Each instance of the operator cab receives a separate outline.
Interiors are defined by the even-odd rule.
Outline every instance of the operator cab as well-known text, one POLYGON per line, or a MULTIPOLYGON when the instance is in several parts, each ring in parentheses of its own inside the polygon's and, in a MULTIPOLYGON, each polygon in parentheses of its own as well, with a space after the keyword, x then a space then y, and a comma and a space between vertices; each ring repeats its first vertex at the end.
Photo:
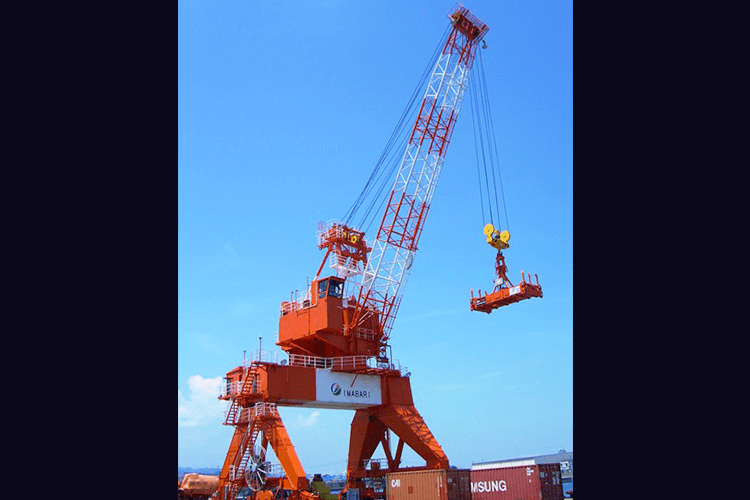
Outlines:
POLYGON ((356 299, 353 295, 345 296, 350 291, 344 289, 346 278, 334 275, 312 281, 304 300, 299 299, 281 302, 281 313, 279 319, 279 331, 277 345, 291 354, 300 354, 325 358, 366 355, 373 356, 378 354, 378 340, 379 314, 372 312, 358 322, 355 332, 347 336, 344 327, 352 323, 356 308, 356 299))

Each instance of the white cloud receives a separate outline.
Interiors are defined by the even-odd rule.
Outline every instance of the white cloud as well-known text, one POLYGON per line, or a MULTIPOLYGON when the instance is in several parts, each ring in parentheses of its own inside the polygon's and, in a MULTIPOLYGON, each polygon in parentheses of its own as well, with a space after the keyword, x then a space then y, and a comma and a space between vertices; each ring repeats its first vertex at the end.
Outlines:
POLYGON ((308 416, 304 419, 301 415, 297 415, 296 421, 295 423, 295 427, 311 427, 316 424, 320 413, 318 410, 314 411, 308 416))
POLYGON ((189 391, 187 397, 183 396, 182 391, 178 390, 178 427, 192 427, 202 425, 214 425, 223 418, 223 414, 227 403, 218 399, 222 380, 222 376, 206 379, 199 375, 193 375, 188 380, 189 391))

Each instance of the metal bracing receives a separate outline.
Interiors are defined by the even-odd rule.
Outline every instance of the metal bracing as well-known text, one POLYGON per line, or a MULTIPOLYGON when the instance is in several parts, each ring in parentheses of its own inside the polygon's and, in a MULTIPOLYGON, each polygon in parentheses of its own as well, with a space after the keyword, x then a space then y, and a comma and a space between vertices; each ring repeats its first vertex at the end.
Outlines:
POLYGON ((454 28, 431 74, 418 116, 398 170, 383 218, 362 276, 362 285, 359 290, 357 322, 362 325, 370 314, 378 313, 381 329, 381 346, 387 341, 409 273, 427 212, 441 171, 447 148, 468 82, 476 41, 467 39, 458 29, 454 28))

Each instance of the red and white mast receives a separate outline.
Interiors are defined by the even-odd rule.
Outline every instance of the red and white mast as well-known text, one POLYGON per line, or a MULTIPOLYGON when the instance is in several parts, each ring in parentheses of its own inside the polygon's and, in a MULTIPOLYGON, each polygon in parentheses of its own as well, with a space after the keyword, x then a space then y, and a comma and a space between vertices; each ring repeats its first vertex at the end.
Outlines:
POLYGON ((465 92, 477 47, 489 28, 460 4, 449 14, 453 27, 433 70, 384 212, 383 217, 362 275, 356 311, 344 334, 351 337, 371 316, 376 315, 380 331, 376 333, 380 346, 379 357, 386 358, 387 343, 426 217, 465 92))

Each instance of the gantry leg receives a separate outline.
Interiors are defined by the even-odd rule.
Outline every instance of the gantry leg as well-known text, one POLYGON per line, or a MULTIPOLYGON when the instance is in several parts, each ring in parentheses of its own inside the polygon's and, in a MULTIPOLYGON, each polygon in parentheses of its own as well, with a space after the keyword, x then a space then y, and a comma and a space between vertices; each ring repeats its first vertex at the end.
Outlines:
POLYGON ((306 476, 303 468, 281 419, 276 411, 275 415, 264 417, 261 421, 261 428, 264 434, 281 464, 289 482, 284 488, 298 490, 307 489, 309 481, 306 476))
POLYGON ((282 487, 286 489, 299 490, 305 489, 310 485, 275 405, 259 403, 251 409, 247 409, 243 415, 245 422, 235 424, 235 430, 219 479, 218 491, 220 500, 234 500, 239 489, 245 485, 245 470, 254 452, 253 448, 258 437, 262 432, 261 448, 261 457, 265 461, 265 451, 269 443, 284 469, 286 477, 282 482, 282 487))
POLYGON ((239 423, 235 425, 235 430, 219 477, 218 488, 219 497, 223 500, 233 500, 239 488, 239 481, 244 471, 239 470, 243 457, 252 446, 252 432, 247 432, 250 426, 246 423, 239 423))
POLYGON ((430 469, 447 469, 450 465, 447 457, 422 418, 414 406, 389 405, 370 409, 357 410, 351 426, 348 468, 348 481, 350 485, 367 475, 365 461, 371 458, 378 444, 382 442, 384 450, 390 445, 384 434, 389 429, 400 438, 395 458, 391 458, 390 449, 386 450, 386 454, 391 472, 398 467, 404 443, 408 445, 421 457, 426 461, 426 467, 430 469))
POLYGON ((450 466, 448 459, 439 444, 414 406, 400 406, 392 405, 380 408, 377 412, 377 416, 380 421, 397 435, 421 457, 426 461, 427 468, 434 469, 446 469, 450 466))
POLYGON ((370 410, 363 409, 358 409, 351 424, 350 443, 348 461, 348 471, 362 471, 365 467, 362 461, 370 459, 372 455, 380 442, 382 437, 387 429, 370 410))

